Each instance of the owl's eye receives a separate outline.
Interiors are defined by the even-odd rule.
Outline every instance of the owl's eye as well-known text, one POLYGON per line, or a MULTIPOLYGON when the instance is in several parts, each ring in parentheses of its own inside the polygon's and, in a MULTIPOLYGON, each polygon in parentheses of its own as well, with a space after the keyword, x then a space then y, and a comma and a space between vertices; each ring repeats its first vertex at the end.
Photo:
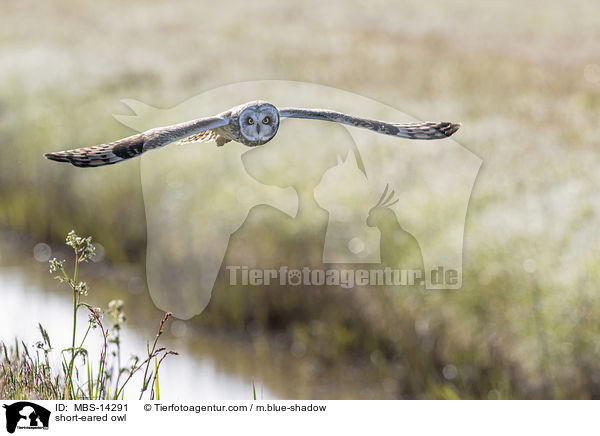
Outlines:
POLYGON ((262 121, 263 124, 269 124, 270 120, 271 119, 267 116, 268 117, 265 117, 262 121))
POLYGON ((250 125, 254 124, 254 120, 252 118, 248 118, 248 121, 247 121, 249 125, 250 125))

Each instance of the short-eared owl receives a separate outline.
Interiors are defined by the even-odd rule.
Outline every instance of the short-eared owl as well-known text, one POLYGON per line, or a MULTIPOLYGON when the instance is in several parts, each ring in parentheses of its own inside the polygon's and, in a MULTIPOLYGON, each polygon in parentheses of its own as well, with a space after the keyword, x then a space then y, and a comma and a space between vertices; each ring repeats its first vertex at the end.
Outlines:
POLYGON ((352 116, 344 113, 321 109, 311 109, 287 107, 278 109, 273 105, 264 101, 254 101, 237 106, 215 116, 203 118, 169 126, 156 128, 122 139, 105 144, 45 154, 46 158, 61 162, 69 162, 78 167, 94 167, 112 164, 140 155, 146 151, 161 147, 173 142, 197 142, 213 140, 220 146, 230 141, 235 141, 250 147, 262 145, 271 140, 278 131, 280 118, 299 118, 329 121, 371 130, 377 133, 403 138, 423 140, 443 139, 450 136, 459 129, 460 124, 445 122, 401 123, 391 123, 352 116))

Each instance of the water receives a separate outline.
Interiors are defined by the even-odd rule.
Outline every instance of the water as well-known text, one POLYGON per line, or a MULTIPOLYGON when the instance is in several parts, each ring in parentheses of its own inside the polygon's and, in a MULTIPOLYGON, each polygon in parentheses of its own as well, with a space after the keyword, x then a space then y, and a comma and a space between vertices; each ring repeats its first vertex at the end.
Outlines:
MULTIPOLYGON (((62 294, 46 291, 40 286, 27 279, 24 269, 19 267, 0 267, 0 304, 1 308, 0 325, 0 340, 12 345, 17 337, 27 345, 33 345, 42 338, 37 327, 40 322, 48 332, 54 349, 50 356, 53 368, 60 368, 60 350, 69 347, 72 330, 72 301, 67 290, 62 294)), ((160 340, 166 347, 176 349, 181 355, 166 357, 160 372, 160 385, 161 399, 192 399, 196 400, 209 399, 252 399, 252 377, 237 375, 222 369, 218 362, 207 354, 199 355, 190 351, 185 340, 173 341, 168 340, 160 340)), ((122 331, 122 339, 123 361, 129 357, 127 352, 143 357, 147 340, 154 340, 154 328, 143 337, 125 326, 122 331)), ((89 350, 99 350, 102 343, 99 331, 92 331, 88 337, 87 346, 89 350)), ((135 378, 130 382, 131 387, 127 394, 127 398, 137 398, 141 381, 135 378)), ((80 335, 87 326, 87 314, 82 309, 78 319, 79 331, 80 335)), ((276 397, 258 383, 257 394, 265 399, 276 397)), ((92 356, 92 362, 97 362, 96 358, 92 356)))

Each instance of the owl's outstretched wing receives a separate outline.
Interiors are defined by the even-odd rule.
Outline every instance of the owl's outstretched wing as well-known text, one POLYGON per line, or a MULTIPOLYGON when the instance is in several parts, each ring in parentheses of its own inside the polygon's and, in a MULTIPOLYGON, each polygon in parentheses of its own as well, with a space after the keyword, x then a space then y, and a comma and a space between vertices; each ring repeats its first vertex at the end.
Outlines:
POLYGON ((461 123, 441 122, 401 123, 393 123, 352 116, 344 113, 322 109, 311 109, 286 107, 278 109, 281 117, 311 119, 335 122, 356 127, 363 128, 382 134, 404 138, 423 140, 443 139, 452 135, 460 128, 461 123))
POLYGON ((221 127, 228 124, 230 120, 230 112, 226 112, 213 117, 202 118, 178 124, 156 128, 125 138, 105 144, 44 154, 47 159, 62 162, 68 162, 79 167, 94 167, 108 165, 138 156, 149 150, 155 149, 214 128, 221 127))

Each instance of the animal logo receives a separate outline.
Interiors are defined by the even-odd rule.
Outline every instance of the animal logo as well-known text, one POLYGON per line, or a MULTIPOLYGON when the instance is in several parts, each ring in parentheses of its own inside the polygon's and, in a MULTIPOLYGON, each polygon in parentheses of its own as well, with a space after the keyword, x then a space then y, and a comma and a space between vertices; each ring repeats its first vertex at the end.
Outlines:
POLYGON ((427 140, 448 138, 460 125, 452 123, 415 123, 410 116, 374 100, 341 90, 310 83, 266 80, 231 84, 205 92, 168 109, 158 109, 133 99, 121 100, 133 114, 113 115, 120 123, 141 133, 107 144, 48 154, 47 158, 83 167, 99 167, 96 171, 112 171, 104 167, 118 162, 123 171, 138 171, 133 158, 141 155, 139 166, 146 218, 147 237, 146 260, 146 278, 150 295, 155 305, 185 320, 199 314, 209 305, 215 283, 226 284, 226 265, 237 265, 249 258, 256 268, 278 267, 287 261, 275 245, 281 240, 275 231, 290 232, 286 239, 312 244, 311 253, 322 252, 322 262, 332 264, 380 264, 381 228, 367 225, 369 213, 387 183, 402 191, 402 210, 395 204, 391 206, 403 228, 418 240, 426 265, 455 265, 461 262, 462 231, 467 202, 481 160, 452 140, 434 141, 427 140), (458 237, 449 241, 437 237, 428 239, 429 221, 421 219, 421 200, 415 202, 416 195, 424 194, 440 214, 428 214, 427 218, 438 217, 445 220, 440 229, 458 237), (246 241, 246 228, 256 238, 272 225, 274 231, 265 231, 265 241, 253 240, 265 249, 255 258, 256 248, 246 241), (203 112, 219 115, 179 123, 203 112), (199 147, 192 144, 214 140, 218 147, 199 147), (452 179, 438 177, 450 167, 457 167, 458 171, 446 171, 452 179), (299 107, 287 108, 280 103, 292 100, 299 107), (370 117, 349 116, 358 110, 370 117), (309 109, 333 106, 338 110, 309 109), (400 120, 397 124, 377 120, 400 120), (264 101, 251 101, 260 94, 264 101), (180 146, 163 147, 171 142, 180 146), (240 100, 251 102, 236 106, 240 100))
POLYGON ((51 412, 43 407, 31 402, 23 401, 8 405, 4 404, 6 419, 6 428, 9 433, 14 433, 17 428, 32 429, 48 429, 51 412))

